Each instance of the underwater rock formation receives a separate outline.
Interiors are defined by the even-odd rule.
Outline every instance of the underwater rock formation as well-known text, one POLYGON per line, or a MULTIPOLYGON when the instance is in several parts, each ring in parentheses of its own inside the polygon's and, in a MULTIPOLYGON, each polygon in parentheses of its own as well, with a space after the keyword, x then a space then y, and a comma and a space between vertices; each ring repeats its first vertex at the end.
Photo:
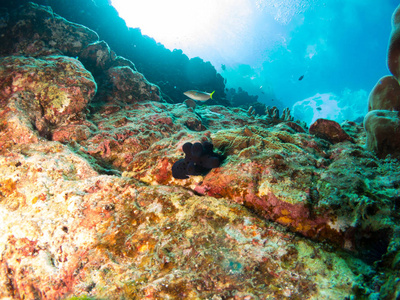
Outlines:
POLYGON ((309 128, 309 133, 321 138, 325 139, 334 144, 337 143, 347 141, 351 141, 353 140, 341 127, 338 123, 332 120, 324 119, 321 118, 316 120, 309 128))
POLYGON ((159 87, 147 81, 143 74, 137 72, 135 65, 130 61, 115 54, 104 41, 97 41, 90 44, 80 53, 79 58, 85 66, 93 75, 96 81, 100 83, 100 87, 95 102, 102 102, 129 103, 140 101, 149 100, 160 101, 160 92, 159 87))
POLYGON ((387 61, 389 69, 394 76, 386 76, 380 79, 371 92, 369 97, 368 108, 369 113, 364 117, 364 126, 367 133, 367 137, 366 148, 376 153, 378 157, 385 158, 388 154, 396 157, 400 157, 400 88, 399 84, 400 74, 400 6, 398 6, 392 16, 392 30, 390 38, 387 61))
POLYGON ((63 55, 75 57, 89 44, 99 39, 98 34, 84 26, 70 22, 55 14, 50 8, 42 6, 29 2, 28 4, 20 7, 12 11, 3 18, 7 20, 7 26, 2 26, 0 29, 2 40, 0 47, 0 55, 24 55, 28 56, 63 55))
POLYGON ((390 35, 387 61, 390 72, 398 79, 400 76, 400 4, 396 9, 392 16, 392 30, 390 35))
POLYGON ((368 103, 368 111, 375 110, 379 110, 400 111, 400 86, 397 79, 393 76, 383 76, 377 83, 372 90, 369 96, 368 103))
POLYGON ((0 45, 0 54, 40 57, 54 54, 74 57, 80 60, 99 84, 99 90, 93 102, 133 102, 145 100, 160 101, 160 90, 157 86, 147 81, 142 74, 138 72, 132 62, 115 54, 104 41, 99 41, 97 33, 81 25, 72 23, 53 13, 52 8, 41 6, 33 3, 29 3, 20 9, 11 12, 7 26, 3 26, 0 31, 5 42, 0 45), (24 22, 17 22, 23 18, 24 22))
MULTIPOLYGON (((364 149, 365 133, 360 125, 349 122, 341 126, 354 141, 333 143, 308 133, 285 112, 285 117, 277 118, 248 116, 248 110, 218 106, 189 107, 184 104, 169 104, 156 97, 157 89, 136 71, 133 63, 117 55, 105 43, 92 39, 70 57, 50 41, 45 43, 39 37, 33 44, 46 46, 46 51, 37 48, 30 57, 27 50, 11 43, 2 49, 2 63, 0 78, 0 252, 0 297, 15 299, 62 299, 70 297, 104 299, 302 299, 392 297, 399 292, 397 285, 400 247, 399 243, 400 171, 399 161, 388 158, 381 159, 364 149), (215 152, 227 158, 218 166, 204 175, 176 180, 172 175, 172 165, 181 158, 184 143, 212 141, 215 152), (67 95, 60 104, 53 95, 58 93, 67 95)), ((65 30, 80 26, 68 22, 41 6, 28 4, 14 24, 24 24, 25 18, 42 25, 40 15, 45 15, 49 24, 65 21, 65 30)), ((31 45, 32 36, 15 39, 17 45, 31 45)))
MULTIPOLYGON (((62 0, 37 0, 36 3, 51 6, 53 11, 69 20, 86 26, 96 31, 102 40, 106 41, 114 51, 135 63, 137 70, 143 74, 147 79, 161 88, 166 98, 173 102, 182 102, 186 99, 182 93, 190 87, 202 91, 215 91, 218 96, 215 103, 226 105, 230 104, 225 99, 225 85, 222 77, 209 62, 205 62, 199 57, 190 59, 180 50, 171 51, 151 38, 141 33, 140 29, 127 27, 124 20, 120 18, 114 7, 110 6, 107 0, 70 0, 66 2, 62 0)), ((30 1, 26 0, 19 0, 1 5, 14 7, 30 1)))
POLYGON ((384 158, 388 155, 399 156, 400 154, 400 119, 398 111, 382 110, 371 110, 365 117, 364 121, 365 125, 365 129, 367 133, 367 137, 366 147, 370 150, 374 151, 379 156, 384 158))
POLYGON ((86 112, 86 107, 95 94, 97 87, 92 76, 83 66, 80 62, 75 59, 64 56, 48 56, 38 59, 32 57, 16 56, 9 56, 0 59, 1 94, 2 98, 0 104, 3 109, 8 109, 6 118, 10 121, 14 118, 14 125, 20 121, 25 122, 28 127, 36 129, 40 136, 49 137, 54 129, 67 122, 84 120, 86 112))

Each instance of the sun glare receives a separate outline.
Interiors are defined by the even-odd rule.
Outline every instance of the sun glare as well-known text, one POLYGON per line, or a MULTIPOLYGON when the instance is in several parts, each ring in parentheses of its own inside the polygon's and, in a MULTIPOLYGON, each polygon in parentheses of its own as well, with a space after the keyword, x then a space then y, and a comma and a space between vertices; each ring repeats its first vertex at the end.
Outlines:
POLYGON ((207 57, 207 52, 211 51, 225 56, 228 54, 221 52, 238 51, 240 47, 240 39, 244 39, 249 33, 245 31, 248 29, 250 11, 249 10, 249 0, 145 0, 141 1, 123 0, 112 0, 112 4, 117 10, 121 18, 123 18, 129 27, 139 27, 143 34, 150 36, 171 50, 176 48, 181 49, 189 56, 198 56, 202 55, 207 57))
POLYGON ((111 4, 118 10, 119 14, 126 22, 129 27, 141 27, 142 33, 154 38, 169 48, 176 48, 183 40, 193 42, 206 38, 206 35, 215 27, 218 20, 216 15, 218 11, 215 0, 204 0, 200 1, 186 0, 150 0, 142 1, 120 0, 113 0, 111 4))

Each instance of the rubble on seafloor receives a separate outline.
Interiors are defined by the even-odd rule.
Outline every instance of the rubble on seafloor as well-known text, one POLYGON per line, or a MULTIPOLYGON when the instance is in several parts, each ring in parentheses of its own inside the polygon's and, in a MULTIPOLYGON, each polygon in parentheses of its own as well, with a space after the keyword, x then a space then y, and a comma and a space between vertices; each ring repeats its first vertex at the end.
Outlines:
POLYGON ((365 149, 366 135, 361 124, 347 122, 341 125, 327 120, 319 120, 309 134, 303 124, 294 121, 286 109, 284 117, 272 116, 255 117, 243 109, 218 106, 195 106, 163 103, 158 88, 136 71, 133 63, 118 56, 88 28, 71 23, 52 13, 50 9, 30 3, 10 14, 7 26, 0 29, 20 37, 1 45, 0 81, 0 297, 8 299, 333 299, 394 299, 399 293, 399 245, 400 167, 395 157, 379 158, 365 149), (220 167, 212 169, 204 176, 191 176, 187 179, 174 179, 171 166, 183 156, 182 147, 186 142, 212 141, 215 151, 224 158, 220 167), (37 30, 36 34, 26 34, 28 30, 37 30))

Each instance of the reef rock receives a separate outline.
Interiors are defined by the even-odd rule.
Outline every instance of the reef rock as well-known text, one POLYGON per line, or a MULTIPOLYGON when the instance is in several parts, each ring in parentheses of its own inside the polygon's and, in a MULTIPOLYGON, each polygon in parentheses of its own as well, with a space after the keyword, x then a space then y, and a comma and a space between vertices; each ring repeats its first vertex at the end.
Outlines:
POLYGON ((11 12, 8 18, 4 17, 6 21, 0 29, 1 42, 0 47, 0 54, 4 56, 16 55, 21 56, 29 56, 39 58, 50 55, 59 56, 69 56, 80 60, 84 66, 91 74, 99 85, 99 90, 93 102, 131 102, 147 100, 160 101, 161 97, 159 87, 147 81, 142 74, 138 72, 132 62, 115 54, 104 41, 99 41, 98 34, 84 26, 70 22, 54 13, 50 7, 42 6, 30 2, 11 12))
POLYGON ((128 103, 146 100, 160 101, 161 99, 159 87, 147 81, 145 77, 141 73, 137 72, 136 68, 132 62, 117 55, 109 48, 108 44, 103 41, 98 41, 87 46, 80 55, 79 58, 85 66, 93 75, 96 81, 100 83, 100 89, 95 101, 102 102, 117 102, 128 103))
POLYGON ((352 286, 357 284, 357 276, 340 256, 315 245, 311 242, 284 231, 281 227, 264 221, 255 216, 245 208, 228 200, 199 196, 183 188, 171 186, 147 186, 129 178, 97 174, 83 158, 59 143, 47 141, 26 147, 15 147, 13 151, 1 157, 0 172, 1 193, 0 218, 0 250, 2 257, 0 264, 0 297, 58 299, 73 295, 111 299, 130 298, 150 298, 193 299, 219 297, 279 297, 306 298, 329 294, 344 296, 351 293, 352 286))
POLYGON ((365 129, 367 133, 366 147, 370 150, 374 151, 379 157, 383 158, 387 155, 390 154, 394 156, 400 156, 400 111, 377 110, 373 110, 368 113, 365 117, 364 122, 365 129))
POLYGON ((160 101, 160 93, 159 88, 155 85, 151 84, 146 80, 142 74, 133 70, 127 66, 120 66, 111 68, 107 71, 109 80, 112 86, 112 93, 107 97, 109 101, 113 101, 117 100, 127 102, 134 102, 147 100, 160 101))
POLYGON ((388 56, 387 61, 390 72, 399 80, 400 78, 400 4, 393 13, 392 20, 392 29, 389 41, 388 56))
POLYGON ((383 76, 377 83, 372 90, 369 96, 368 105, 368 111, 375 110, 391 110, 400 111, 400 86, 397 80, 394 76, 383 76))
POLYGON ((389 42, 388 56, 387 59, 389 69, 394 76, 386 76, 380 79, 371 92, 369 97, 368 108, 369 112, 364 119, 364 126, 367 133, 367 137, 366 148, 371 151, 375 152, 378 157, 383 158, 387 155, 391 155, 395 157, 400 157, 400 131, 399 127, 400 123, 400 88, 399 84, 400 68, 400 6, 398 6, 392 16, 392 30, 389 42))
POLYGON ((155 102, 140 102, 123 107, 105 106, 88 118, 86 125, 82 125, 80 139, 64 137, 63 144, 42 140, 28 145, 12 144, 3 149, 0 164, 0 221, 5 225, 0 228, 1 275, 0 292, 1 297, 56 299, 74 295, 110 299, 138 297, 188 299, 220 297, 262 297, 320 298, 327 294, 343 297, 368 293, 361 286, 365 284, 356 274, 365 273, 374 274, 372 269, 360 259, 344 255, 290 232, 298 232, 315 239, 324 238, 351 250, 364 251, 358 240, 373 248, 372 242, 390 239, 390 234, 374 233, 393 222, 394 215, 387 215, 383 225, 378 221, 388 211, 384 201, 396 195, 398 184, 384 179, 385 189, 372 179, 376 176, 397 176, 387 169, 376 170, 380 162, 356 145, 351 148, 330 148, 329 144, 315 142, 309 134, 271 131, 262 119, 250 119, 244 110, 235 112, 223 107, 200 108, 197 112, 209 128, 205 131, 193 131, 185 126, 185 117, 191 111, 184 105, 174 105, 155 102), (187 140, 213 140, 215 147, 228 157, 222 166, 212 170, 205 176, 194 176, 185 180, 173 179, 171 165, 180 157, 181 147, 187 140), (358 203, 361 194, 375 194, 382 190, 378 200, 366 196, 358 203), (336 204, 341 208, 340 214, 335 213, 336 204), (347 171, 352 164, 353 174, 347 171), (370 181, 366 187, 365 175, 370 181))
POLYGON ((3 109, 8 108, 6 119, 23 119, 27 126, 37 129, 39 135, 48 137, 54 129, 63 124, 75 120, 84 119, 86 112, 86 108, 88 104, 94 96, 97 88, 92 76, 83 66, 78 60, 69 57, 61 56, 47 56, 38 60, 32 57, 14 56, 0 58, 0 73, 1 81, 0 91, 2 98, 0 104, 3 109))
MULTIPOLYGON (((79 59, 92 74, 96 75, 103 72, 103 70, 109 69, 115 60, 116 54, 112 52, 107 43, 103 41, 97 41, 90 44, 79 54, 79 59)), ((131 68, 135 70, 133 63, 131 63, 131 68)))
POLYGON ((318 119, 309 127, 309 132, 317 137, 325 139, 334 144, 337 143, 347 141, 352 141, 352 139, 341 127, 338 123, 332 120, 324 119, 318 119))
POLYGON ((0 31, 1 40, 0 47, 0 55, 4 56, 9 55, 28 56, 65 55, 75 57, 88 45, 98 40, 98 34, 84 26, 70 22, 59 16, 53 13, 50 7, 41 6, 31 2, 10 12, 6 19, 7 21, 7 26, 1 26, 0 31))
MULTIPOLYGON (((394 297, 398 291, 397 282, 400 250, 399 229, 400 164, 390 157, 380 159, 364 148, 365 133, 359 124, 347 122, 345 128, 352 143, 333 143, 305 132, 286 110, 284 118, 276 118, 249 116, 246 110, 215 106, 188 107, 184 104, 170 104, 159 101, 156 88, 145 80, 129 62, 119 57, 103 42, 92 41, 76 53, 82 56, 83 65, 57 48, 57 43, 48 52, 60 55, 30 57, 13 55, 16 49, 12 44, 2 60, 0 79, 0 272, 0 297, 15 299, 63 299, 67 298, 132 299, 328 299, 394 297), (226 158, 202 175, 180 179, 172 177, 172 165, 182 157, 182 145, 212 142, 215 155, 226 158), (96 83, 102 92, 95 97, 96 83)), ((29 4, 31 11, 26 19, 38 12, 49 17, 45 24, 53 23, 47 9, 29 4)), ((16 42, 29 45, 30 36, 16 42)), ((14 24, 25 23, 23 18, 14 24)))

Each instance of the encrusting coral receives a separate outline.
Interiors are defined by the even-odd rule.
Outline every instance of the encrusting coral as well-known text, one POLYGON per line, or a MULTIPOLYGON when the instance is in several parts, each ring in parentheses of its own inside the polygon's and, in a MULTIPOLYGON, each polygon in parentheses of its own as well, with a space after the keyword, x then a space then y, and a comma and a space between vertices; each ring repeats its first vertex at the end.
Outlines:
POLYGON ((86 108, 96 93, 97 86, 90 72, 88 72, 78 60, 64 56, 48 56, 38 59, 32 57, 16 56, 9 56, 0 59, 0 76, 2 80, 1 88, 3 100, 1 106, 10 110, 7 114, 9 119, 22 118, 31 124, 39 133, 39 135, 49 137, 51 130, 69 121, 83 119, 85 118, 86 108), (57 76, 53 75, 57 72, 57 76))
POLYGON ((158 87, 148 82, 135 68, 133 63, 118 56, 90 30, 62 19, 47 8, 30 3, 15 11, 2 32, 13 32, 19 37, 5 46, 1 42, 0 89, 0 278, 0 297, 15 299, 67 299, 73 297, 104 299, 311 299, 392 296, 399 292, 395 280, 398 276, 398 255, 400 170, 398 161, 389 158, 380 159, 364 148, 365 133, 359 124, 348 122, 341 126, 346 138, 330 141, 328 137, 309 134, 286 111, 283 118, 253 117, 244 109, 217 106, 190 106, 162 102, 158 87), (213 142, 215 157, 226 157, 207 173, 183 179, 173 178, 172 165, 182 157, 182 148, 189 143, 204 146, 205 141, 213 142), (38 34, 24 35, 23 24, 34 29, 41 28, 38 34), (67 40, 61 41, 64 31, 77 30, 76 40, 66 33, 67 40))

